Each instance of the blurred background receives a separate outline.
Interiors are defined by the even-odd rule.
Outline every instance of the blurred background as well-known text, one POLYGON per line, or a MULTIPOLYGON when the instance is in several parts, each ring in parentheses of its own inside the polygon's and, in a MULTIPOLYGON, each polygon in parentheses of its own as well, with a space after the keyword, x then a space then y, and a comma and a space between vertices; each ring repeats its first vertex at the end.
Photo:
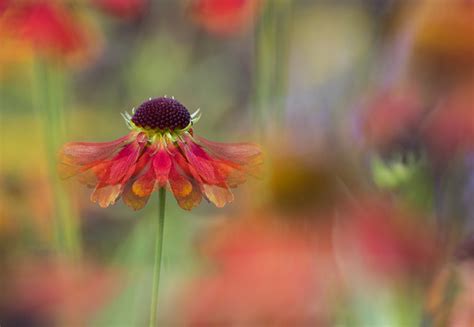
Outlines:
POLYGON ((133 109, 150 97, 173 96, 192 112, 200 107, 203 116, 194 129, 199 135, 223 142, 249 141, 261 144, 265 159, 262 175, 235 190, 235 201, 221 210, 205 202, 191 212, 184 211, 168 196, 158 317, 159 326, 474 326, 474 1, 470 0, 175 0, 0 0, 0 326, 148 326, 158 202, 156 194, 143 210, 133 211, 120 202, 104 210, 89 200, 91 190, 73 180, 59 181, 56 168, 58 150, 67 141, 114 141, 129 132, 120 114, 133 109), (66 231, 58 240, 58 228, 66 231))

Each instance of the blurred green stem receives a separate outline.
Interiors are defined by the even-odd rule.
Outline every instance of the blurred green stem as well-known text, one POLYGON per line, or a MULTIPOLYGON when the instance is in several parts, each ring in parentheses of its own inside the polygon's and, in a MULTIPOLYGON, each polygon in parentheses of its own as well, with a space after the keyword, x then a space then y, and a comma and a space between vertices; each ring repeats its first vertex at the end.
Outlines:
POLYGON ((36 108, 40 117, 46 150, 47 165, 52 196, 54 235, 54 239, 56 251, 60 254, 64 254, 72 258, 78 258, 80 255, 80 239, 78 227, 78 221, 69 199, 58 177, 57 170, 57 154, 64 139, 65 130, 64 109, 63 101, 64 97, 64 77, 61 70, 49 63, 42 61, 36 63, 35 72, 36 94, 36 108))
POLYGON ((259 22, 256 27, 255 46, 256 57, 255 66, 255 120, 258 125, 258 129, 264 136, 269 125, 278 128, 282 127, 285 102, 285 95, 287 86, 288 54, 291 22, 292 2, 285 0, 270 1, 266 4, 259 22))
POLYGON ((160 276, 161 268, 161 262, 163 242, 165 212, 166 192, 166 188, 160 188, 159 193, 159 213, 158 226, 156 238, 155 243, 155 256, 153 272, 153 282, 151 299, 150 314, 150 320, 149 327, 157 327, 157 308, 159 293, 160 276))

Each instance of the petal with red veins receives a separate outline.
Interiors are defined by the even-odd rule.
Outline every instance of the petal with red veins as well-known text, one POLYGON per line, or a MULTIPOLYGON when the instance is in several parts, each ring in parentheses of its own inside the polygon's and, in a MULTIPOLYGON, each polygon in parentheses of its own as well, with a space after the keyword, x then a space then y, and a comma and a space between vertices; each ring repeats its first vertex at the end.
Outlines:
POLYGON ((101 178, 101 182, 108 184, 116 184, 125 182, 132 175, 135 170, 136 163, 142 149, 144 145, 138 142, 134 142, 129 144, 118 153, 117 156, 112 159, 110 167, 107 170, 106 178, 101 178))
POLYGON ((152 164, 150 164, 146 172, 146 173, 141 176, 133 183, 131 188, 133 193, 138 196, 141 197, 145 197, 150 195, 153 191, 155 187, 156 178, 155 171, 152 166, 152 164))
POLYGON ((184 173, 185 174, 191 177, 196 178, 199 180, 201 180, 199 176, 199 175, 194 176, 194 174, 191 170, 188 162, 186 159, 177 148, 173 148, 171 152, 172 154, 173 161, 184 173))
POLYGON ((255 144, 249 143, 223 143, 210 141, 202 137, 195 136, 198 142, 202 145, 212 153, 219 158, 245 165, 252 161, 261 162, 261 150, 259 146, 255 144))
POLYGON ((138 176, 143 172, 145 167, 148 165, 151 160, 152 156, 156 149, 155 147, 151 146, 147 146, 137 161, 136 165, 135 166, 135 170, 133 173, 132 177, 134 177, 138 176))
POLYGON ((153 167, 156 177, 157 182, 160 187, 165 187, 168 182, 168 177, 172 164, 170 156, 165 149, 160 149, 157 153, 153 158, 153 167))
POLYGON ((194 144, 188 144, 188 146, 182 145, 182 148, 185 153, 187 159, 190 167, 192 167, 205 183, 214 185, 221 184, 225 182, 225 177, 220 174, 215 168, 213 164, 212 159, 208 157, 206 153, 198 146, 194 144))
POLYGON ((59 152, 59 173, 62 178, 68 178, 82 172, 89 167, 88 166, 93 165, 110 157, 122 147, 131 141, 134 135, 133 134, 129 134, 121 138, 111 142, 96 143, 82 142, 74 142, 66 143, 59 152))

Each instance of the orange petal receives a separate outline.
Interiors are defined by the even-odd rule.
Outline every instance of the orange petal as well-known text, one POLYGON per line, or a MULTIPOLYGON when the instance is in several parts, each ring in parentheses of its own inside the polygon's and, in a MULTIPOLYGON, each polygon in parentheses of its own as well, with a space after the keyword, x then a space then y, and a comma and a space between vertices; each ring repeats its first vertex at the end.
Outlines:
POLYGON ((210 185, 204 184, 203 187, 204 193, 207 199, 211 202, 217 207, 220 208, 224 207, 227 203, 229 203, 233 201, 234 197, 231 191, 227 188, 220 187, 215 185, 210 185))
POLYGON ((115 203, 116 200, 121 193, 122 189, 122 185, 119 184, 115 185, 108 185, 101 187, 96 187, 91 196, 91 201, 97 203, 102 207, 105 208, 115 203))
POLYGON ((190 210, 195 207, 201 202, 202 196, 201 190, 200 190, 198 185, 194 184, 193 183, 191 190, 191 191, 187 196, 183 197, 179 197, 175 195, 176 201, 177 199, 178 204, 181 208, 186 210, 190 210))
POLYGON ((174 165, 171 168, 169 175, 169 180, 171 189, 173 193, 176 198, 183 198, 189 195, 192 191, 193 187, 190 181, 186 178, 178 173, 174 165))
POLYGON ((125 187, 123 194, 122 195, 123 202, 128 206, 134 210, 139 210, 143 208, 149 200, 150 194, 146 195, 148 196, 141 197, 135 194, 132 190, 130 183, 125 187))
POLYGON ((153 191, 155 187, 156 178, 155 173, 155 172, 151 164, 150 165, 147 171, 147 172, 137 179, 133 184, 131 188, 133 193, 138 196, 141 197, 149 196, 153 191))

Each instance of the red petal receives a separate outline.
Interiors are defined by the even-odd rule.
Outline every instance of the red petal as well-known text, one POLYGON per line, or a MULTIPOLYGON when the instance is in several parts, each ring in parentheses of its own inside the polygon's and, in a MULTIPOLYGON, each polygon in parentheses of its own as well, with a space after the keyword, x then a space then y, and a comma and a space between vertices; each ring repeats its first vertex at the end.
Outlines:
POLYGON ((168 175, 169 175, 172 163, 170 156, 166 150, 160 149, 157 154, 153 158, 153 166, 158 184, 161 187, 165 187, 168 182, 168 175))
MULTIPOLYGON (((180 145, 184 152, 189 163, 189 167, 192 167, 203 181, 205 183, 214 185, 221 184, 225 183, 225 176, 221 175, 214 165, 211 158, 206 154, 204 150, 194 143, 189 143, 185 145, 180 144, 180 145)), ((193 173, 192 169, 189 170, 193 173)))
POLYGON ((131 177, 135 171, 136 165, 137 160, 144 146, 144 144, 138 142, 134 142, 129 144, 123 149, 110 161, 111 163, 110 167, 106 170, 106 178, 101 178, 101 182, 108 184, 114 184, 123 183, 131 177))
POLYGON ((59 170, 61 178, 67 178, 82 172, 86 166, 89 166, 97 163, 110 157, 122 147, 129 142, 130 142, 133 136, 130 134, 111 142, 96 143, 76 142, 66 143, 59 152, 59 170))
POLYGON ((141 174, 141 173, 151 160, 153 154, 156 150, 156 147, 152 146, 147 146, 138 160, 135 166, 135 170, 132 176, 133 177, 135 177, 141 174))
POLYGON ((252 161, 261 161, 261 155, 262 155, 260 147, 258 145, 250 143, 223 143, 210 141, 202 137, 195 136, 199 143, 209 150, 216 156, 221 159, 228 160, 232 162, 239 163, 245 165, 252 161))

